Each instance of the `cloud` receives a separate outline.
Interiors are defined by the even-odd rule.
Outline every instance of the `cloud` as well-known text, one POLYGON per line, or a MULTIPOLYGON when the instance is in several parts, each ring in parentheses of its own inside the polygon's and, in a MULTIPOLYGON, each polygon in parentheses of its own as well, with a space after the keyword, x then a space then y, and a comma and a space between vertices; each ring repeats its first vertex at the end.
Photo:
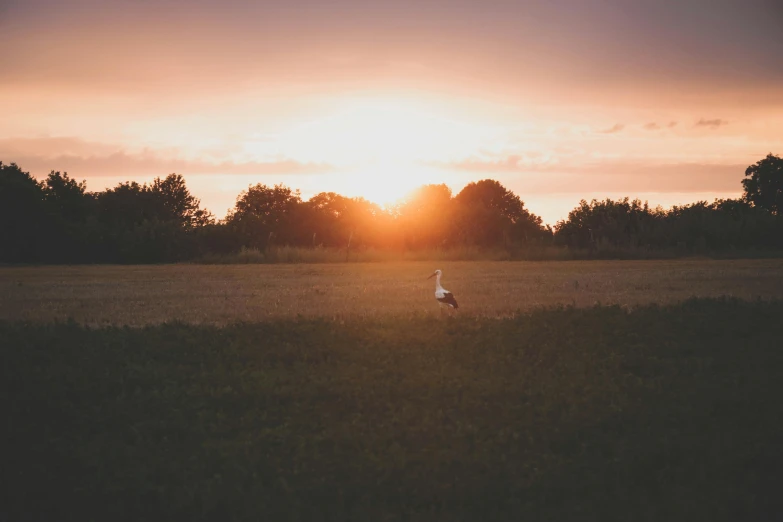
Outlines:
POLYGON ((678 121, 671 121, 666 124, 660 124, 656 122, 650 122, 642 126, 646 130, 657 130, 665 128, 672 128, 678 125, 678 121))
POLYGON ((694 125, 697 127, 706 127, 714 129, 723 126, 728 125, 728 121, 721 119, 706 119, 702 118, 694 125))
POLYGON ((609 134, 617 133, 621 131, 625 128, 625 124, 616 123, 618 124, 616 124, 610 128, 603 130, 599 131, 600 133, 609 134))
POLYGON ((121 147, 114 145, 90 141, 68 136, 45 136, 43 137, 27 138, 21 137, 0 139, 0 154, 44 156, 49 155, 74 155, 78 156, 107 155, 117 152, 121 147))
POLYGON ((587 158, 583 161, 572 159, 568 163, 558 162, 534 163, 526 162, 519 156, 512 155, 495 160, 468 159, 439 167, 443 168, 478 173, 502 178, 502 182, 512 184, 525 193, 577 193, 591 191, 626 192, 630 195, 643 192, 677 193, 688 192, 741 192, 741 183, 747 165, 739 164, 680 162, 666 163, 650 159, 617 160, 613 159, 599 160, 587 158))
POLYGON ((532 167, 531 162, 527 161, 520 155, 510 155, 506 157, 496 160, 467 159, 459 162, 442 164, 433 164, 433 166, 444 168, 472 172, 523 172, 527 171, 532 167))
POLYGON ((17 163, 22 169, 35 174, 43 174, 52 170, 66 171, 74 177, 132 176, 166 175, 173 172, 185 175, 212 174, 235 174, 258 175, 308 174, 333 171, 332 165, 320 163, 303 163, 287 158, 270 161, 213 161, 177 158, 171 151, 157 151, 146 149, 139 152, 128 152, 117 146, 92 142, 66 137, 51 138, 0 139, 0 159, 5 163, 17 163))

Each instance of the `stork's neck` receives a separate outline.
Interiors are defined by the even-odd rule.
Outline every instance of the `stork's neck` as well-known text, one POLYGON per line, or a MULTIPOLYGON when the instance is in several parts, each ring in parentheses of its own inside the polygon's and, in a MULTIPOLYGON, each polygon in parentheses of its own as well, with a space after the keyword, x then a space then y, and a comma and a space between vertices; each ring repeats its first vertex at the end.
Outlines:
POLYGON ((436 277, 436 283, 435 281, 436 290, 442 290, 442 287, 440 281, 441 278, 441 274, 437 274, 436 277))

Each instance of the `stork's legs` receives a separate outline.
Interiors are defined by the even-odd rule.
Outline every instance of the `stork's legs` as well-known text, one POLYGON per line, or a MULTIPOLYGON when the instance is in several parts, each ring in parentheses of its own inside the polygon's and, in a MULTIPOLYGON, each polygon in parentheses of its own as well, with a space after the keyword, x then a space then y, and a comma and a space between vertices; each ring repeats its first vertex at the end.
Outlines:
POLYGON ((439 302, 439 311, 440 317, 444 317, 444 313, 447 317, 452 317, 454 310, 450 305, 444 304, 439 302), (445 313, 444 311, 445 308, 445 313))

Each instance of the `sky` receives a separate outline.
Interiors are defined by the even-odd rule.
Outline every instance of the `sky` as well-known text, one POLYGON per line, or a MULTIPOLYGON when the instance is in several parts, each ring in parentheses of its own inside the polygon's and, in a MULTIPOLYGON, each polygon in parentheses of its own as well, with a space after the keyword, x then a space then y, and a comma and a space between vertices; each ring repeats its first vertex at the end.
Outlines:
POLYGON ((243 190, 253 183, 283 184, 300 189, 304 198, 326 190, 389 204, 423 183, 447 183, 455 193, 470 181, 495 178, 520 196, 528 208, 552 225, 583 199, 631 196, 664 206, 739 195, 745 168, 770 153, 783 155, 783 4, 775 0, 551 0, 543 3, 526 0, 335 0, 0 0, 0 162, 14 162, 40 179, 53 169, 87 181, 88 190, 102 190, 128 180, 145 181, 174 172, 184 175, 192 192, 220 218, 243 190))

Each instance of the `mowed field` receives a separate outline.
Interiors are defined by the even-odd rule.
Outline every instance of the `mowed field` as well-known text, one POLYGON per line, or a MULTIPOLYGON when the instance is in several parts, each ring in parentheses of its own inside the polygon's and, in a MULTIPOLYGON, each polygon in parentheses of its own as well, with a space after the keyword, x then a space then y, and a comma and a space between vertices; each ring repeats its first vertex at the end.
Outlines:
POLYGON ((667 262, 483 263, 251 266, 44 267, 0 269, 0 408, 4 413, 5 452, 0 469, 0 520, 495 521, 539 520, 618 521, 774 521, 783 511, 778 475, 783 463, 783 263, 779 261, 688 261, 667 262), (444 270, 443 284, 460 300, 460 315, 441 319, 428 276, 435 267, 444 270))
POLYGON ((670 303, 692 297, 732 296, 747 299, 783 298, 783 260, 678 260, 668 261, 484 262, 416 262, 316 265, 233 265, 95 266, 0 268, 0 320, 45 322, 71 319, 87 325, 143 325, 175 320, 192 323, 226 324, 238 321, 256 321, 285 318, 314 317, 342 319, 440 313, 433 296, 434 282, 425 278, 437 268, 444 270, 443 286, 454 293, 459 303, 461 316, 499 317, 531 309, 561 305, 588 306, 599 304, 617 304, 630 307, 650 303, 670 303))

